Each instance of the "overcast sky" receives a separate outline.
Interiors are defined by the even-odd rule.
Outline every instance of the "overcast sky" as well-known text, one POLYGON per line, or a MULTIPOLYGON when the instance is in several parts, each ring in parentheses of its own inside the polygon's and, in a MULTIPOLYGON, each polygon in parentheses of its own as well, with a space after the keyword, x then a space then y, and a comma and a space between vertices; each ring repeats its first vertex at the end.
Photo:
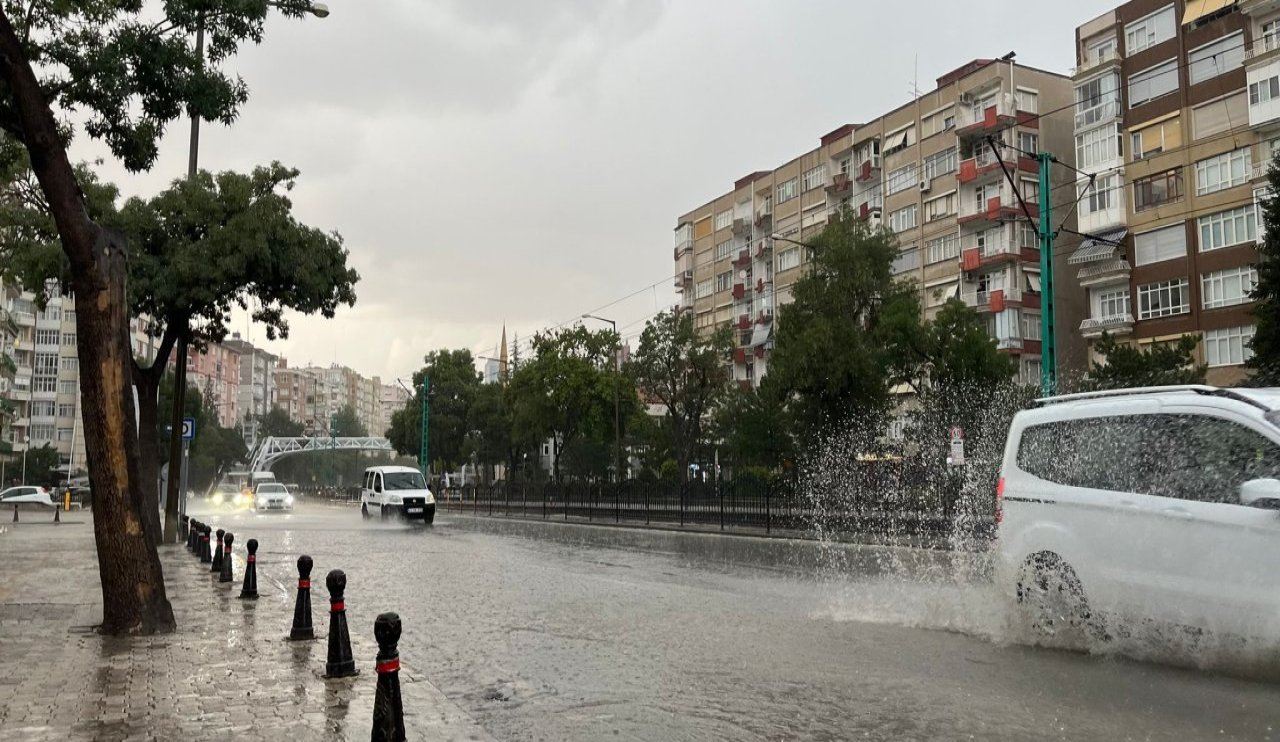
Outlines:
MULTIPOLYGON (((251 98, 233 127, 204 124, 199 162, 202 168, 247 170, 275 159, 302 171, 293 199, 301 220, 342 234, 360 278, 357 304, 330 320, 294 316, 289 340, 263 344, 295 364, 341 362, 368 376, 408 377, 431 349, 468 348, 481 355, 494 352, 503 324, 522 337, 593 310, 618 322, 624 336, 638 335, 646 318, 674 303, 672 233, 676 216, 727 191, 738 176, 780 164, 817 145, 819 136, 845 123, 870 119, 907 101, 917 63, 920 88, 970 59, 1016 52, 1021 63, 1066 73, 1073 64, 1073 29, 1115 5, 1111 0, 1030 3, 899 0, 895 2, 679 0, 331 0, 328 19, 270 20, 262 46, 248 48, 229 64, 251 87, 251 98)), ((154 171, 132 176, 109 164, 102 171, 129 195, 152 195, 186 170, 187 122, 171 127, 154 171)), ((94 157, 101 149, 79 143, 76 155, 94 157)), ((266 341, 261 329, 241 327, 255 342, 266 341)))

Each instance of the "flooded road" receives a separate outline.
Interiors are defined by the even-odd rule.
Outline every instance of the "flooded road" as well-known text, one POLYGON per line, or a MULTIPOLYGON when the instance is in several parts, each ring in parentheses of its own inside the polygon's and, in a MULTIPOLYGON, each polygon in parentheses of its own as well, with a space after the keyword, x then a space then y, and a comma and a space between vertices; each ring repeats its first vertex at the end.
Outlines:
POLYGON ((431 529, 362 523, 355 510, 314 506, 291 515, 242 513, 205 519, 259 540, 260 587, 274 585, 274 599, 287 600, 296 556, 305 552, 315 559, 314 579, 337 567, 348 573, 346 604, 353 632, 370 630, 376 613, 395 609, 405 622, 400 654, 500 740, 1060 739, 1280 739, 1280 686, 1149 664, 1027 647, 1008 642, 1006 608, 979 557, 927 551, 823 546, 811 543, 439 515, 431 529))

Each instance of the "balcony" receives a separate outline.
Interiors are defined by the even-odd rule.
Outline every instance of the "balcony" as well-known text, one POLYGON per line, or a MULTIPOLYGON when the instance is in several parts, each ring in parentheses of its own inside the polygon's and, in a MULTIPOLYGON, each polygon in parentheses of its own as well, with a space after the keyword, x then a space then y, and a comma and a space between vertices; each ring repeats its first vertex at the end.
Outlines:
POLYGON ((10 313, 11 317, 16 324, 21 327, 27 327, 34 326, 35 322, 35 316, 32 312, 15 311, 10 313))
POLYGON ((865 221, 874 217, 879 217, 882 210, 881 200, 878 198, 871 201, 863 202, 859 207, 858 214, 859 218, 865 221))
MULTIPOLYGON (((1003 170, 999 161, 988 147, 984 147, 980 155, 960 161, 957 173, 957 181, 961 184, 974 183, 989 175, 1003 176, 1003 170)), ((1005 156, 1005 166, 1012 170, 1038 174, 1039 164, 1036 160, 1022 156, 1013 157, 1005 156)), ((1009 155, 1013 155, 1013 150, 1008 150, 1009 155)))
POLYGON ((1080 131, 1107 121, 1121 119, 1123 112, 1119 98, 1115 99, 1106 101, 1082 110, 1077 107, 1077 111, 1075 115, 1075 130, 1080 131))
POLYGON ((750 220, 744 217, 734 218, 732 227, 733 235, 741 237, 750 235, 752 226, 750 220))
POLYGON ((756 324, 767 325, 773 321, 773 311, 770 309, 763 309, 758 313, 756 320, 756 324))
POLYGON ((732 291, 732 295, 735 300, 739 300, 744 298, 746 294, 746 288, 744 283, 738 282, 733 285, 732 291))
POLYGON ((1007 305, 1023 301, 1021 290, 1014 288, 996 288, 995 289, 968 291, 962 292, 961 299, 965 304, 980 312, 987 312, 998 313, 1004 310, 1007 305))
POLYGON ((1085 265, 1078 273, 1078 281, 1081 287, 1088 287, 1105 285, 1115 283, 1127 283, 1130 277, 1131 267, 1128 260, 1121 258, 1114 259, 1085 265))
POLYGON ((737 254, 731 263, 736 267, 747 267, 751 262, 751 254, 749 250, 743 247, 737 254))
MULTIPOLYGON (((961 198, 962 206, 956 222, 960 224, 987 222, 1003 222, 1026 217, 1017 197, 1006 188, 1002 188, 1000 194, 985 199, 985 203, 980 208, 975 199, 966 194, 961 198)), ((1038 218, 1038 203, 1028 202, 1026 207, 1032 218, 1038 218)))
POLYGON ((763 229, 769 228, 772 224, 772 211, 762 211, 756 213, 755 220, 754 222, 756 227, 763 229))
POLYGON ((870 159, 864 160, 860 163, 856 180, 860 183, 864 183, 873 179, 880 169, 878 158, 874 160, 870 159))
POLYGON ((1117 66, 1122 59, 1117 49, 1112 49, 1106 52, 1084 59, 1074 70, 1073 77, 1078 79, 1100 71, 1111 66, 1117 66))
POLYGON ((747 352, 746 348, 740 347, 734 350, 734 360, 736 364, 745 364, 747 359, 747 352))
POLYGON ((737 327, 740 330, 746 330, 751 328, 752 324, 751 318, 749 314, 742 314, 738 316, 737 327))
POLYGON ((676 272, 674 279, 674 286, 678 291, 682 291, 693 284, 693 272, 691 269, 676 272))
POLYGON ((755 253, 755 258, 758 260, 764 260, 772 251, 772 247, 771 240, 764 239, 760 241, 757 245, 755 253))
POLYGON ((1097 318, 1088 318, 1082 321, 1079 330, 1083 337, 1091 339, 1101 337, 1104 332, 1114 334, 1127 334, 1131 332, 1134 322, 1134 315, 1126 313, 1097 318))
POLYGON ((997 338, 996 350, 1012 350, 1021 351, 1023 348, 1024 342, 1022 338, 1011 338, 997 338))
POLYGON ((764 293, 772 288, 772 282, 763 278, 759 278, 756 283, 755 288, 756 293, 760 294, 764 293))
MULTIPOLYGON (((964 105, 959 107, 957 118, 957 136, 964 138, 983 136, 1017 124, 1018 118, 1012 95, 1008 93, 1002 93, 992 98, 990 103, 982 107, 975 105, 964 105)), ((1036 120, 1030 120, 1028 125, 1034 125, 1036 120)))
POLYGON ((826 187, 826 193, 833 195, 837 195, 847 193, 852 189, 852 179, 846 174, 840 173, 833 176, 830 183, 826 187))
POLYGON ((1246 65, 1256 62, 1261 62, 1276 56, 1273 52, 1280 50, 1280 35, 1265 35, 1256 39, 1252 46, 1247 50, 1245 55, 1246 65))

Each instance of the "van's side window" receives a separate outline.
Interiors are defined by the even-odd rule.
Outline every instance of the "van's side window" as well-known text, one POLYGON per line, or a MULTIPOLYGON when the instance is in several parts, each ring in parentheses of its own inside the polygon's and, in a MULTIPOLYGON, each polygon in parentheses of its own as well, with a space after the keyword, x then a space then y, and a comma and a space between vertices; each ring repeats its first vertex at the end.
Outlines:
POLYGON ((374 492, 380 492, 383 490, 382 483, 382 477, 381 473, 374 473, 374 492))
POLYGON ((1105 417, 1082 420, 1057 421, 1025 428, 1020 439, 1017 460, 1019 468, 1046 481, 1070 486, 1126 492, 1134 490, 1138 483, 1138 473, 1131 464, 1140 440, 1134 433, 1138 426, 1132 417, 1105 417))
POLYGON ((1252 479, 1280 477, 1280 447, 1260 434, 1232 421, 1204 415, 1182 415, 1163 414, 1150 416, 1154 424, 1146 429, 1145 457, 1142 462, 1145 482, 1140 491, 1146 494, 1203 502, 1239 503, 1239 485, 1252 479))

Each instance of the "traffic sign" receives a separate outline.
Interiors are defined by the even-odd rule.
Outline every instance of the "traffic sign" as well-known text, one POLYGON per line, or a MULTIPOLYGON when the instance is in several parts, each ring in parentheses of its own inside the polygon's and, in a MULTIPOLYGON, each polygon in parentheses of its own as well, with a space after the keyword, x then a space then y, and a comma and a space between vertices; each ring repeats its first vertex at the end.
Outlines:
POLYGON ((955 466, 964 465, 965 461, 963 429, 959 426, 952 426, 950 430, 950 455, 948 459, 948 463, 955 466))
POLYGON ((182 439, 186 441, 190 441, 194 439, 196 431, 196 422, 194 417, 184 417, 182 424, 182 439))

